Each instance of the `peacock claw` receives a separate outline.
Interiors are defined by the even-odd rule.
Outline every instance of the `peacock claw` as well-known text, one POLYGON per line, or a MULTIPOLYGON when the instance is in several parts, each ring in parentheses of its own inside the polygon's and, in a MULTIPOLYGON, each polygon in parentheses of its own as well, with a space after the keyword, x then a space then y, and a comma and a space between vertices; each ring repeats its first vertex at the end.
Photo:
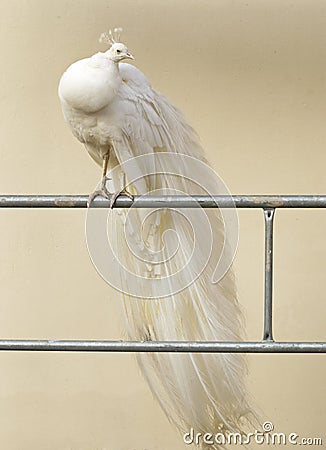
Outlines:
POLYGON ((133 202, 134 198, 133 195, 128 191, 125 188, 123 189, 112 194, 111 193, 110 202, 110 206, 111 210, 113 208, 115 203, 117 199, 120 195, 124 195, 131 199, 133 202))
POLYGON ((111 178, 105 175, 103 175, 101 181, 100 186, 101 187, 91 194, 90 195, 87 202, 87 205, 89 208, 92 202, 96 197, 100 196, 109 200, 111 199, 111 195, 112 195, 108 190, 106 186, 107 181, 111 180, 111 178))
POLYGON ((99 196, 103 197, 111 201, 112 194, 108 191, 106 187, 101 187, 101 188, 95 191, 91 194, 90 194, 87 202, 87 206, 90 207, 94 199, 99 196))

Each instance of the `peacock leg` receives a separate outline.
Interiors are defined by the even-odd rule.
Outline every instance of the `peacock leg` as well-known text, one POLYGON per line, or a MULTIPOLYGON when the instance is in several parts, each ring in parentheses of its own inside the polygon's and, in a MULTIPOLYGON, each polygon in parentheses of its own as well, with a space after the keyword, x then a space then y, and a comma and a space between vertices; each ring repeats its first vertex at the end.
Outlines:
POLYGON ((107 174, 108 164, 110 156, 110 152, 109 152, 104 155, 103 160, 103 167, 101 180, 100 189, 97 190, 91 194, 90 195, 87 202, 88 206, 89 207, 91 203, 97 196, 101 196, 108 199, 111 199, 111 195, 107 188, 106 187, 106 183, 109 179, 106 174, 107 174))

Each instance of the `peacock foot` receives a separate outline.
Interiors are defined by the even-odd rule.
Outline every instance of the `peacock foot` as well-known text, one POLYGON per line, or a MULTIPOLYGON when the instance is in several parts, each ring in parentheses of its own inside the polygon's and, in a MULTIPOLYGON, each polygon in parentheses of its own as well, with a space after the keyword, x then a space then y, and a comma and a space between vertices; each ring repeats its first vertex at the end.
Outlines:
POLYGON ((128 191, 126 190, 128 189, 123 188, 123 189, 112 194, 111 193, 110 200, 110 206, 111 210, 113 208, 117 198, 121 195, 124 195, 131 199, 133 202, 134 198, 133 195, 128 191))
POLYGON ((101 188, 97 190, 90 194, 87 202, 87 206, 90 207, 91 205, 91 204, 96 197, 100 196, 107 199, 111 201, 112 194, 110 193, 106 187, 101 187, 101 188))

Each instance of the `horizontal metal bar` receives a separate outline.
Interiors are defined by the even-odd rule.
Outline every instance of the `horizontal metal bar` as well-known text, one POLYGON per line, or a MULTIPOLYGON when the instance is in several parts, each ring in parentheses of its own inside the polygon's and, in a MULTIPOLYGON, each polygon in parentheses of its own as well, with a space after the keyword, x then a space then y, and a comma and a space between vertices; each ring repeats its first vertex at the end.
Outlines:
MULTIPOLYGON (((129 208, 133 205, 139 208, 166 207, 185 208, 203 207, 204 208, 214 208, 217 204, 221 208, 237 207, 238 208, 326 208, 326 195, 235 195, 231 197, 227 196, 206 196, 198 195, 188 196, 184 195, 170 196, 156 196, 152 195, 140 196, 135 196, 133 200, 126 196, 122 195, 115 201, 115 207, 124 208, 129 208)), ((0 198, 0 207, 9 208, 87 208, 88 195, 2 195, 0 198)), ((92 203, 92 207, 109 208, 109 200, 97 196, 92 203)))
POLYGON ((89 341, 77 340, 73 341, 53 340, 0 340, 0 351, 31 351, 54 352, 154 352, 165 353, 169 352, 186 353, 326 353, 326 342, 275 342, 271 341, 253 342, 197 342, 175 341, 113 341, 89 341))

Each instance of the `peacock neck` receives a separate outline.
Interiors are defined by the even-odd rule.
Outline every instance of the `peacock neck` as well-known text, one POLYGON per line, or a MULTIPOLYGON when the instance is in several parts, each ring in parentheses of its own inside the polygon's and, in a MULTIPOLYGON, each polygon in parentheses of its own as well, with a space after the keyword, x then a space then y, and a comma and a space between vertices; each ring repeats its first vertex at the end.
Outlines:
POLYGON ((112 76, 113 77, 120 77, 119 63, 112 61, 109 60, 109 67, 110 73, 112 76))

